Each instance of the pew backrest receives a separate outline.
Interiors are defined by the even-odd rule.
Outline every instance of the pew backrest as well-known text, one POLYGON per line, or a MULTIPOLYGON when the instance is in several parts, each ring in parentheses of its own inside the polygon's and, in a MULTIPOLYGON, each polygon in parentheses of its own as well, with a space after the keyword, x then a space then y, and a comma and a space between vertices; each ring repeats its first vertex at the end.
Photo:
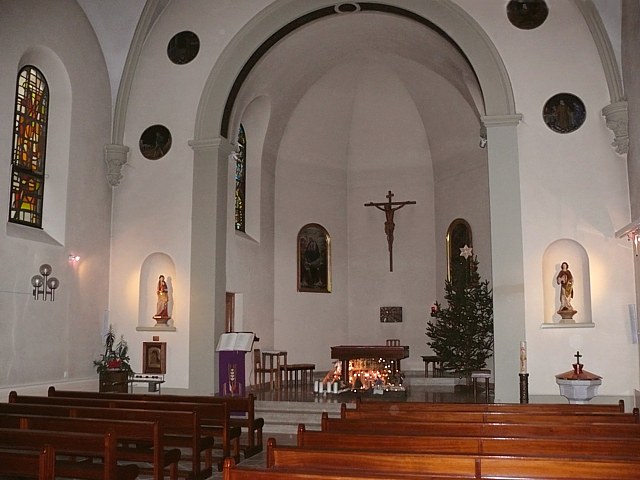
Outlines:
MULTIPOLYGON (((529 403, 523 404, 517 403, 461 403, 445 402, 441 403, 425 402, 409 402, 370 401, 357 397, 354 406, 355 410, 373 410, 383 413, 390 411, 446 411, 513 412, 564 413, 587 413, 591 412, 614 413, 625 413, 625 402, 621 399, 615 404, 597 404, 593 403, 583 404, 555 403, 546 404, 538 403, 529 403)), ((341 408, 350 408, 346 403, 342 403, 341 408)))
POLYGON ((613 424, 609 423, 564 424, 558 423, 530 423, 526 424, 514 423, 506 423, 440 422, 426 423, 390 420, 382 420, 344 419, 329 417, 327 412, 323 412, 321 416, 321 430, 334 432, 377 433, 415 435, 467 436, 504 437, 548 437, 555 436, 569 438, 607 437, 620 438, 640 438, 640 424, 632 423, 613 424))
POLYGON ((362 410, 348 409, 342 408, 340 418, 349 419, 377 420, 382 418, 390 420, 418 422, 476 422, 499 423, 562 423, 566 424, 583 423, 638 423, 639 417, 634 413, 577 412, 553 413, 522 411, 518 412, 506 411, 502 412, 458 411, 411 410, 407 411, 402 410, 384 409, 378 411, 366 409, 362 410))
POLYGON ((297 430, 297 446, 309 449, 361 450, 364 448, 370 451, 390 452, 479 454, 488 455, 546 456, 587 458, 614 458, 627 459, 640 458, 640 438, 607 438, 595 439, 551 437, 458 437, 454 436, 381 434, 377 433, 338 433, 307 430, 302 423, 297 430))

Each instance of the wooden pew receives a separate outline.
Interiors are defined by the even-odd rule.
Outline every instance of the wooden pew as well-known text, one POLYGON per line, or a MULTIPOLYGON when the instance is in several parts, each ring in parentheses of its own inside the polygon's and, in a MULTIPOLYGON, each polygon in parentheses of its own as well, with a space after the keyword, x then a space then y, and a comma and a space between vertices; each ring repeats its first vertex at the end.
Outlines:
POLYGON ((413 475, 389 473, 382 473, 359 471, 345 471, 315 470, 305 469, 296 471, 292 469, 279 470, 273 468, 267 469, 260 467, 254 467, 242 465, 237 466, 231 457, 224 461, 223 480, 451 480, 455 479, 460 480, 471 480, 479 478, 475 476, 427 475, 421 474, 417 475, 413 475))
POLYGON ((640 438, 640 424, 632 423, 614 424, 586 423, 582 424, 540 423, 503 423, 441 422, 425 423, 390 420, 353 420, 328 417, 328 412, 323 412, 321 418, 321 431, 373 433, 377 432, 390 434, 423 435, 507 437, 547 437, 556 436, 570 438, 608 437, 619 438, 640 438))
POLYGON ((5 414, 37 415, 50 416, 116 420, 160 422, 163 430, 165 446, 185 448, 192 454, 186 459, 190 461, 189 476, 194 479, 208 478, 212 473, 212 450, 214 446, 214 440, 212 436, 203 434, 201 427, 202 423, 199 412, 189 411, 174 411, 169 413, 158 410, 128 409, 119 409, 99 407, 88 407, 68 405, 59 405, 15 403, 0 403, 0 415, 5 414), (204 453, 204 469, 201 465, 201 457, 204 453))
POLYGON ((413 474, 434 475, 473 478, 476 474, 476 457, 472 455, 447 454, 387 453, 361 450, 351 451, 307 449, 291 446, 276 446, 275 439, 271 438, 267 442, 267 468, 300 470, 304 469, 317 470, 331 470, 343 472, 356 471, 362 471, 375 472, 381 474, 413 474))
POLYGON ((377 473, 408 474, 447 475, 465 477, 519 479, 599 479, 637 480, 640 469, 640 458, 620 460, 564 457, 552 457, 484 455, 373 452, 369 450, 352 451, 309 449, 291 446, 276 446, 274 438, 267 441, 267 468, 302 470, 372 471, 377 473))
POLYGON ((589 422, 594 423, 640 423, 637 410, 633 413, 607 413, 601 412, 583 413, 565 412, 561 414, 555 413, 521 411, 517 412, 508 412, 452 411, 436 411, 426 410, 420 411, 388 410, 378 411, 371 409, 350 409, 341 407, 341 418, 346 419, 377 420, 381 418, 397 421, 428 422, 459 422, 506 423, 564 423, 568 424, 589 422))
POLYGON ((152 472, 154 480, 162 480, 164 476, 164 469, 168 467, 171 480, 178 480, 178 464, 181 454, 178 448, 164 450, 164 437, 160 421, 150 421, 114 420, 91 418, 76 418, 36 415, 14 414, 0 413, 0 428, 16 428, 32 430, 44 430, 60 432, 97 433, 114 432, 121 444, 117 449, 118 460, 130 462, 149 462, 152 466, 152 472), (128 447, 132 443, 136 447, 128 447))
POLYGON ((264 424, 264 419, 255 416, 255 398, 252 393, 245 396, 218 396, 196 395, 157 395, 109 392, 97 392, 57 390, 51 385, 48 390, 48 397, 100 398, 106 398, 128 400, 165 401, 199 403, 225 403, 229 406, 231 426, 239 427, 247 431, 247 445, 243 448, 245 457, 249 457, 263 450, 263 439, 262 432, 264 424))
POLYGON ((381 418, 398 421, 409 422, 460 422, 505 423, 583 423, 587 422, 596 423, 640 423, 637 409, 634 413, 574 412, 552 413, 522 410, 518 412, 483 412, 475 411, 469 412, 465 410, 453 411, 409 410, 397 410, 383 408, 379 410, 369 409, 358 410, 346 408, 343 403, 339 415, 344 419, 377 420, 381 418))
MULTIPOLYGON (((0 448, 5 450, 30 451, 41 452, 44 447, 49 446, 53 448, 56 453, 55 466, 55 477, 95 480, 132 480, 138 477, 139 471, 138 466, 133 464, 123 465, 117 465, 117 436, 111 432, 103 434, 92 434, 72 432, 62 432, 0 428, 0 448), (74 456, 100 457, 103 463, 93 463, 73 460, 74 456), (63 460, 62 455, 71 457, 63 460)), ((39 476, 38 471, 30 470, 31 466, 26 463, 24 472, 19 475, 32 476, 39 476)), ((0 464, 0 473, 3 468, 0 464)))
POLYGON ((19 451, 8 449, 0 449, 0 475, 16 476, 25 475, 33 477, 37 476, 38 480, 55 480, 55 449, 49 445, 44 445, 39 451, 35 450, 31 451, 19 451))
MULTIPOLYGON (((380 413, 386 413, 396 411, 445 411, 486 412, 511 412, 515 413, 523 411, 534 413, 593 413, 597 412, 606 413, 625 413, 625 407, 624 400, 619 400, 617 404, 577 404, 561 403, 541 404, 529 403, 525 404, 503 403, 455 403, 409 402, 396 402, 367 400, 357 397, 355 403, 355 410, 374 410, 380 413)), ((348 408, 347 404, 342 403, 341 408, 348 408)))
POLYGON ((371 433, 337 433, 306 430, 305 425, 299 424, 297 436, 297 447, 310 449, 361 450, 388 452, 423 453, 447 453, 487 455, 546 456, 583 458, 632 459, 640 459, 640 438, 603 438, 597 439, 550 437, 465 437, 426 435, 379 434, 371 433))
MULTIPOLYGON (((118 409, 134 409, 159 410, 164 412, 187 411, 197 411, 202 422, 201 427, 203 432, 221 438, 222 458, 219 463, 219 468, 222 469, 222 459, 231 455, 232 448, 235 461, 240 461, 240 428, 230 426, 230 414, 228 405, 224 403, 198 403, 167 401, 126 400, 114 399, 58 397, 19 395, 13 390, 9 395, 9 403, 37 403, 49 405, 69 405, 118 409)), ((180 443, 180 435, 170 437, 171 446, 188 446, 188 442, 184 439, 180 443)))

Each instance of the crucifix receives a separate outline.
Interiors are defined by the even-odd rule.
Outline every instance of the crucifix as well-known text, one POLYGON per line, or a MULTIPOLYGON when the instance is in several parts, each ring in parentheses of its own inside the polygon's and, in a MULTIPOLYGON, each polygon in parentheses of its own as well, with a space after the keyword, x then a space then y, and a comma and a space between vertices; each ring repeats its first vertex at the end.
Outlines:
POLYGON ((373 206, 380 210, 385 212, 385 220, 384 227, 387 238, 389 255, 390 269, 391 273, 393 270, 393 244, 395 224, 394 221, 394 215, 395 211, 409 204, 416 204, 416 201, 393 202, 392 198, 394 195, 390 189, 385 197, 389 200, 386 202, 377 202, 379 203, 370 202, 363 205, 366 207, 373 206))

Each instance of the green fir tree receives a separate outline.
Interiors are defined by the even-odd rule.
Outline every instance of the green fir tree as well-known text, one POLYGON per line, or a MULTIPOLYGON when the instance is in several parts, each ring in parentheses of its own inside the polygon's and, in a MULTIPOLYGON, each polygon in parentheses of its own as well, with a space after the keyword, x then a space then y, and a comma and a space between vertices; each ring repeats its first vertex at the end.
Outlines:
POLYGON ((478 263, 477 258, 470 255, 465 258, 461 256, 452 266, 451 280, 445 280, 445 293, 446 307, 436 302, 431 313, 432 319, 427 322, 426 334, 430 339, 427 343, 442 360, 443 368, 465 377, 469 376, 471 372, 485 368, 487 359, 493 355, 493 310, 492 291, 487 280, 482 280, 477 271, 478 263))

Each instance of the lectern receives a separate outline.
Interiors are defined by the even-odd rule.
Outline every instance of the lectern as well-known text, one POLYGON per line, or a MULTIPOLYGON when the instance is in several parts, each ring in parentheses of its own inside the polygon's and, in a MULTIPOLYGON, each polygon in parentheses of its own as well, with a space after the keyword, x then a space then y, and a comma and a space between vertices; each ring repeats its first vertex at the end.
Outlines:
POLYGON ((216 349, 219 356, 219 395, 228 396, 244 396, 246 393, 245 388, 246 384, 245 379, 245 353, 252 351, 255 334, 252 332, 232 332, 222 334, 219 339, 216 349))

